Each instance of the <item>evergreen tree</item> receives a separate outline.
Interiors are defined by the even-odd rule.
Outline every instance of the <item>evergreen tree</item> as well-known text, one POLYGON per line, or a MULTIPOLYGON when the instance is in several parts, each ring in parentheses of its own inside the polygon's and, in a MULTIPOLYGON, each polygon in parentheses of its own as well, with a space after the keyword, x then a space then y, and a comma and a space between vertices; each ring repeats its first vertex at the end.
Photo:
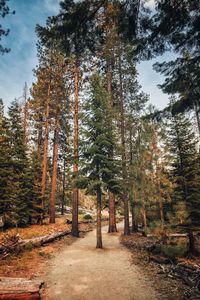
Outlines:
POLYGON ((27 146, 25 143, 25 135, 22 122, 21 115, 20 107, 16 100, 12 102, 8 112, 9 118, 10 140, 11 153, 12 157, 12 162, 13 176, 12 180, 15 185, 13 192, 15 196, 16 200, 16 207, 18 218, 17 223, 22 224, 27 224, 29 219, 30 211, 29 212, 30 206, 30 200, 29 196, 30 188, 30 178, 28 172, 29 164, 27 154, 27 146))
POLYGON ((172 169, 172 176, 174 183, 173 200, 175 205, 178 210, 182 210, 183 213, 180 212, 180 223, 185 221, 181 216, 185 214, 184 218, 190 217, 192 221, 197 220, 197 216, 199 216, 200 183, 199 170, 199 166, 197 148, 197 142, 193 131, 192 126, 189 120, 183 113, 178 113, 180 114, 172 115, 170 122, 169 140, 170 150, 173 158, 172 169), (184 206, 186 209, 186 213, 184 213, 184 206))
POLYGON ((194 110, 197 122, 199 133, 200 135, 200 100, 199 102, 200 96, 200 91, 199 87, 200 83, 199 80, 200 76, 199 71, 199 63, 196 59, 195 62, 187 52, 183 56, 178 58, 174 61, 167 62, 161 63, 156 63, 154 66, 155 70, 166 76, 165 82, 160 85, 164 93, 173 94, 179 93, 180 99, 175 102, 172 107, 172 109, 170 104, 168 109, 175 113, 194 110))
POLYGON ((86 143, 84 146, 83 157, 85 165, 82 171, 86 174, 88 182, 88 192, 96 193, 97 199, 97 248, 102 248, 101 225, 101 207, 102 195, 106 190, 112 186, 112 191, 116 192, 118 186, 116 178, 116 163, 111 158, 111 153, 115 147, 112 124, 110 121, 109 104, 109 97, 105 87, 105 82, 98 74, 92 75, 91 81, 90 96, 85 105, 85 114, 84 124, 86 129, 84 133, 86 143))
MULTIPOLYGON (((0 17, 4 18, 6 15, 11 14, 15 14, 15 11, 13 11, 11 12, 9 7, 7 3, 10 0, 0 0, 0 17)), ((9 29, 3 29, 1 23, 0 26, 0 42, 2 38, 2 36, 7 36, 9 33, 9 29)), ((0 43, 0 54, 8 53, 10 50, 10 49, 3 47, 0 43)))
MULTIPOLYGON (((200 61, 199 54, 199 42, 200 38, 199 33, 199 0, 182 0, 180 3, 175 0, 158 0, 155 4, 155 9, 156 13, 152 16, 151 21, 148 25, 150 33, 147 39, 141 39, 143 46, 143 52, 147 58, 151 58, 157 55, 161 55, 166 51, 173 50, 180 56, 173 61, 158 63, 154 65, 155 70, 166 76, 165 82, 160 86, 164 92, 171 94, 179 93, 181 97, 180 100, 173 104, 173 111, 177 113, 194 109, 196 115, 198 127, 200 133, 199 102, 200 95, 199 88, 199 65, 200 61)), ((172 110, 170 106, 168 110, 172 110)))
POLYGON ((16 217, 16 198, 13 192, 15 185, 12 181, 13 176, 12 159, 11 147, 10 140, 10 133, 8 119, 4 115, 3 107, 3 103, 0 98, 0 214, 4 216, 4 220, 5 224, 13 224, 16 217))
MULTIPOLYGON (((107 79, 107 88, 110 95, 110 105, 113 106, 112 91, 112 71, 114 55, 113 50, 117 47, 119 39, 123 38, 126 42, 131 40, 132 37, 136 35, 139 18, 139 11, 142 6, 139 0, 131 1, 106 1, 102 0, 90 1, 73 1, 65 0, 60 3, 61 8, 59 14, 54 17, 48 18, 46 27, 37 26, 37 31, 43 43, 48 45, 52 40, 56 41, 68 60, 71 55, 75 59, 74 86, 74 174, 77 178, 78 170, 78 143, 79 137, 78 133, 79 129, 78 115, 79 103, 79 74, 80 64, 83 54, 89 53, 96 54, 102 58, 103 62, 102 67, 106 69, 107 79)), ((73 197, 73 202, 72 231, 75 236, 78 235, 78 190, 74 186, 73 197)), ((109 231, 116 231, 115 212, 115 196, 110 190, 109 194, 110 214, 109 231)), ((129 228, 128 209, 128 199, 125 194, 126 219, 125 225, 127 233, 129 228)))
POLYGON ((199 0, 182 0, 181 2, 177 2, 177 0, 157 0, 155 5, 156 13, 152 17, 152 21, 151 25, 152 33, 150 36, 149 42, 147 45, 147 52, 150 48, 157 54, 163 54, 164 51, 168 50, 172 47, 176 52, 183 53, 183 51, 188 51, 193 58, 199 59, 199 4, 199 0))
POLYGON ((48 157, 51 139, 50 138, 53 133, 53 150, 51 187, 50 198, 50 220, 53 224, 55 221, 55 207, 57 183, 57 169, 58 163, 60 142, 61 120, 66 119, 66 124, 68 121, 69 108, 68 93, 68 85, 66 79, 66 63, 62 54, 57 49, 52 47, 47 49, 46 47, 39 45, 38 47, 39 65, 35 73, 37 77, 37 82, 33 86, 31 92, 33 98, 31 99, 30 104, 31 117, 37 134, 36 140, 38 151, 38 158, 42 163, 41 195, 42 206, 44 207, 48 195, 47 191, 48 177, 48 157))

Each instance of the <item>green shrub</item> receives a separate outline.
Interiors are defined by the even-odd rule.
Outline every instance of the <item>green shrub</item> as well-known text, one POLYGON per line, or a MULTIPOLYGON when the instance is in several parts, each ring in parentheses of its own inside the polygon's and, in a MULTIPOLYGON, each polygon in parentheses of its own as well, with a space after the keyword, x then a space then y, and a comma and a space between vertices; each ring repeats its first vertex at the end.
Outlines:
POLYGON ((85 214, 83 217, 83 219, 88 220, 93 220, 93 217, 89 214, 85 214))
POLYGON ((168 243, 161 245, 161 253, 170 258, 181 257, 185 256, 188 252, 189 248, 189 243, 187 239, 180 239, 177 241, 168 241, 168 243))

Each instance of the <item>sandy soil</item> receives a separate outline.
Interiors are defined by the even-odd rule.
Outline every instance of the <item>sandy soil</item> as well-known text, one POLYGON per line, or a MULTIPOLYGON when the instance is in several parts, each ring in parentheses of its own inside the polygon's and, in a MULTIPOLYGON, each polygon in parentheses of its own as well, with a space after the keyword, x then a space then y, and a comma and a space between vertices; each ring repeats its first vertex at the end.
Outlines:
MULTIPOLYGON (((81 238, 71 245, 65 248, 52 259, 45 278, 41 278, 47 283, 47 293, 44 299, 61 300, 104 300, 154 300, 161 299, 161 296, 156 292, 150 279, 144 275, 139 266, 131 265, 131 253, 124 247, 120 244, 119 240, 120 232, 116 234, 107 234, 107 225, 103 229, 103 242, 104 250, 95 249, 96 235, 95 230, 87 234, 85 238, 81 238)), ((119 227, 122 228, 122 223, 119 227)))

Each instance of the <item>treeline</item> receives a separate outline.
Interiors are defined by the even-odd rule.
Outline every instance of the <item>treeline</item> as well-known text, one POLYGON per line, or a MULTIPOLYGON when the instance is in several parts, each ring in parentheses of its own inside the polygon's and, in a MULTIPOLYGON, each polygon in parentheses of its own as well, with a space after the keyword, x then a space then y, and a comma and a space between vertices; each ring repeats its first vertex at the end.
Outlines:
POLYGON ((97 210, 97 247, 102 248, 101 227, 101 213, 102 203, 109 208, 109 232, 116 232, 116 208, 124 214, 124 234, 130 234, 129 209, 132 215, 132 230, 136 230, 139 224, 143 224, 145 233, 152 224, 160 220, 159 226, 189 224, 198 225, 200 204, 200 159, 198 145, 198 132, 195 128, 195 124, 199 125, 199 102, 198 67, 199 63, 197 33, 198 1, 183 0, 181 5, 177 6, 176 1, 156 1, 156 14, 150 14, 143 1, 81 1, 75 2, 65 0, 60 3, 59 15, 48 18, 46 27, 37 26, 38 42, 38 66, 34 72, 36 79, 31 89, 29 99, 25 91, 22 106, 16 100, 12 104, 6 117, 1 108, 1 129, 2 133, 0 173, 1 179, 0 213, 8 224, 26 225, 35 222, 41 223, 48 213, 51 224, 55 222, 55 203, 61 203, 63 214, 66 201, 72 204, 72 233, 78 237, 78 222, 79 190, 83 189, 85 193, 96 196, 97 210), (173 62, 154 65, 156 70, 166 75, 166 81, 161 87, 166 93, 179 95, 177 99, 173 96, 168 107, 161 113, 148 105, 148 96, 142 92, 137 80, 137 63, 142 59, 149 59, 169 49, 169 46, 181 56, 173 62), (177 14, 185 15, 177 20, 177 14), (195 119, 191 118, 194 110, 195 119))

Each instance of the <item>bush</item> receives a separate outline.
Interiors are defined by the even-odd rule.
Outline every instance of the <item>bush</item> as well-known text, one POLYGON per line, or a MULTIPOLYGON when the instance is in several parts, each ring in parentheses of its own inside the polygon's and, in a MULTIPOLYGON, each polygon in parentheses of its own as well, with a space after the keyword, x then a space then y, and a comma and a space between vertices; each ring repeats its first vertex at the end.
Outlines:
POLYGON ((85 214, 83 217, 83 219, 88 220, 93 220, 93 217, 89 214, 85 214))
POLYGON ((149 232, 155 235, 160 241, 164 241, 166 238, 166 236, 172 232, 170 225, 170 224, 163 223, 160 221, 153 221, 155 222, 151 222, 149 228, 148 227, 149 232))
POLYGON ((181 257, 185 256, 188 253, 189 249, 189 241, 186 239, 179 238, 179 240, 177 241, 170 241, 166 244, 161 245, 161 253, 170 258, 181 257))

